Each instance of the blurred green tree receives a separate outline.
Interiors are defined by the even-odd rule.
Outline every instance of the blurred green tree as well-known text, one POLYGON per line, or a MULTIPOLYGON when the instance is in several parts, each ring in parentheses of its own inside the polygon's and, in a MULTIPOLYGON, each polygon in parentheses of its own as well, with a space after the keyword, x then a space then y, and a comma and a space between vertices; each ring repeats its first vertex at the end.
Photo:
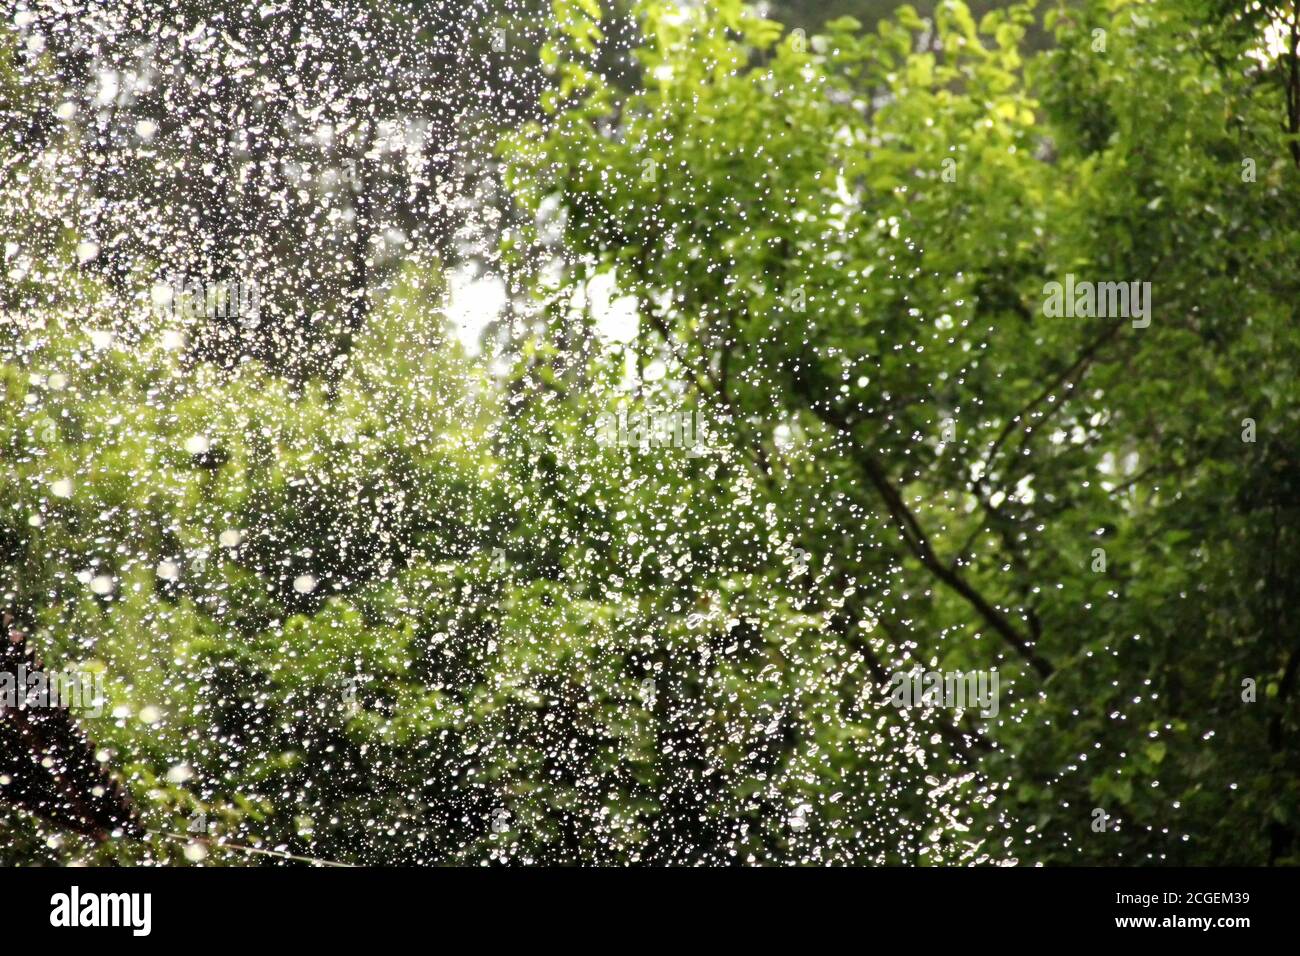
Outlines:
MULTIPOLYGON (((105 673, 109 706, 87 729, 140 808, 149 838, 94 845, 24 812, 0 808, 0 861, 231 862, 253 849, 356 862, 831 863, 1295 863, 1298 801, 1297 614, 1296 176, 1289 95, 1297 52, 1274 18, 1179 0, 1068 5, 1048 12, 1052 50, 1026 58, 1023 6, 975 17, 962 3, 943 3, 929 25, 908 7, 870 32, 841 19, 804 44, 739 2, 635 5, 639 60, 614 70, 593 0, 560 0, 539 58, 549 72, 542 119, 500 143, 520 217, 503 254, 535 299, 505 327, 507 348, 471 359, 448 332, 437 259, 407 257, 358 327, 349 360, 325 376, 286 377, 255 361, 227 369, 186 352, 199 327, 139 310, 150 276, 78 267, 80 236, 40 203, 54 183, 6 137, 0 164, 22 177, 0 191, 4 228, 48 235, 38 253, 7 234, 0 327, 0 599, 52 665, 105 673), (998 671, 998 714, 891 706, 888 689, 899 673, 998 671), (1048 284, 1150 282, 1149 314, 1049 316, 1048 284), (706 447, 608 446, 611 414, 703 422, 706 447)), ((43 117, 38 65, 0 57, 5 123, 43 117)))

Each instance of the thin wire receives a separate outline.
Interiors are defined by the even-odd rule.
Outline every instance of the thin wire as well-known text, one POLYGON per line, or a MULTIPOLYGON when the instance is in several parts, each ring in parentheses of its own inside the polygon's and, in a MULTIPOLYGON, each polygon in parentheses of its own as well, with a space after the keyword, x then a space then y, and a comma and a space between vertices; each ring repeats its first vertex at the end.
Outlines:
POLYGON ((271 850, 230 843, 221 842, 209 837, 155 830, 150 830, 149 833, 167 838, 201 843, 211 848, 224 849, 252 854, 271 856, 276 858, 328 867, 352 868, 353 864, 296 855, 283 851, 271 850))

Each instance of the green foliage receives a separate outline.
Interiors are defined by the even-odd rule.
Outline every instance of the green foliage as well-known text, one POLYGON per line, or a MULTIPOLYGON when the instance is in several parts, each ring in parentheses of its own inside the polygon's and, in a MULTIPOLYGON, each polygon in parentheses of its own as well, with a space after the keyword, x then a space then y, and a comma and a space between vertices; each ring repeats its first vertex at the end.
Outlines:
POLYGON ((781 463, 767 470, 783 515, 815 515, 837 497, 853 502, 852 515, 798 541, 819 551, 821 601, 828 602, 849 574, 866 584, 863 605, 895 632, 870 643, 878 657, 999 668, 1016 706, 986 730, 996 748, 981 767, 1012 782, 1012 799, 995 805, 1034 827, 1026 852, 1044 861, 1262 861, 1294 855, 1295 703, 1289 689, 1251 706, 1240 699, 1242 679, 1294 686, 1296 651, 1283 623, 1295 616, 1289 488, 1296 441, 1293 218, 1297 175, 1277 123, 1285 107, 1259 80, 1273 72, 1257 64, 1258 37, 1230 22, 1192 25, 1198 12, 1178 4, 1110 4, 1052 13, 1058 47, 1027 66, 1018 49, 1030 16, 1020 7, 988 14, 978 25, 960 2, 936 10, 937 51, 915 49, 916 16, 906 8, 870 36, 843 19, 803 50, 734 4, 681 16, 646 10, 646 75, 659 81, 608 109, 603 90, 513 145, 521 198, 531 203, 558 190, 579 285, 593 269, 615 272, 620 292, 635 296, 652 330, 639 343, 738 422, 734 444, 774 454, 774 429, 795 421, 814 436, 818 482, 781 463), (1045 282, 1066 275, 1152 282, 1156 317, 1148 329, 1112 319, 1049 319, 1041 313, 1045 282), (1100 805, 1120 819, 1121 833, 1092 834, 1087 810, 1100 805), (1257 445, 1240 439, 1246 417, 1268 423, 1257 445), (1104 575, 1090 570, 1094 545, 1111 555, 1104 575), (1243 158, 1258 163, 1258 182, 1243 182, 1243 158), (938 441, 945 419, 955 424, 956 443, 938 441), (913 599, 906 615, 894 607, 899 591, 913 599))
MULTIPOLYGON (((1068 5, 1048 13, 1052 50, 1027 54, 1033 12, 1019 5, 977 17, 960 1, 939 4, 930 23, 906 6, 871 32, 842 17, 805 45, 737 0, 692 7, 639 3, 641 87, 624 90, 600 69, 600 6, 561 2, 542 60, 553 73, 544 118, 500 143, 512 195, 536 226, 509 235, 505 254, 536 300, 512 366, 472 362, 446 334, 436 266, 412 262, 373 311, 340 377, 291 383, 250 361, 224 371, 195 360, 170 329, 134 319, 89 278, 0 295, 0 551, 4 596, 53 665, 104 671, 109 709, 86 727, 141 807, 151 838, 90 847, 9 811, 2 853, 11 860, 243 861, 243 852, 177 837, 199 813, 219 841, 334 860, 406 863, 1295 863, 1300 771, 1296 698, 1298 419, 1297 170, 1283 126, 1282 63, 1257 56, 1259 30, 1237 13, 1179 0, 1068 5), (891 673, 997 669, 1002 698, 998 715, 896 709, 887 703, 891 673), (1045 316, 1044 285, 1066 278, 1152 283, 1152 322, 1045 316), (710 425, 709 453, 602 447, 601 416, 666 408, 698 414, 710 425), (636 303, 637 332, 622 343, 600 330, 591 305, 601 284, 636 303), (1094 833, 1094 807, 1119 825, 1094 833)), ((72 256, 64 236, 44 265, 72 256)))

